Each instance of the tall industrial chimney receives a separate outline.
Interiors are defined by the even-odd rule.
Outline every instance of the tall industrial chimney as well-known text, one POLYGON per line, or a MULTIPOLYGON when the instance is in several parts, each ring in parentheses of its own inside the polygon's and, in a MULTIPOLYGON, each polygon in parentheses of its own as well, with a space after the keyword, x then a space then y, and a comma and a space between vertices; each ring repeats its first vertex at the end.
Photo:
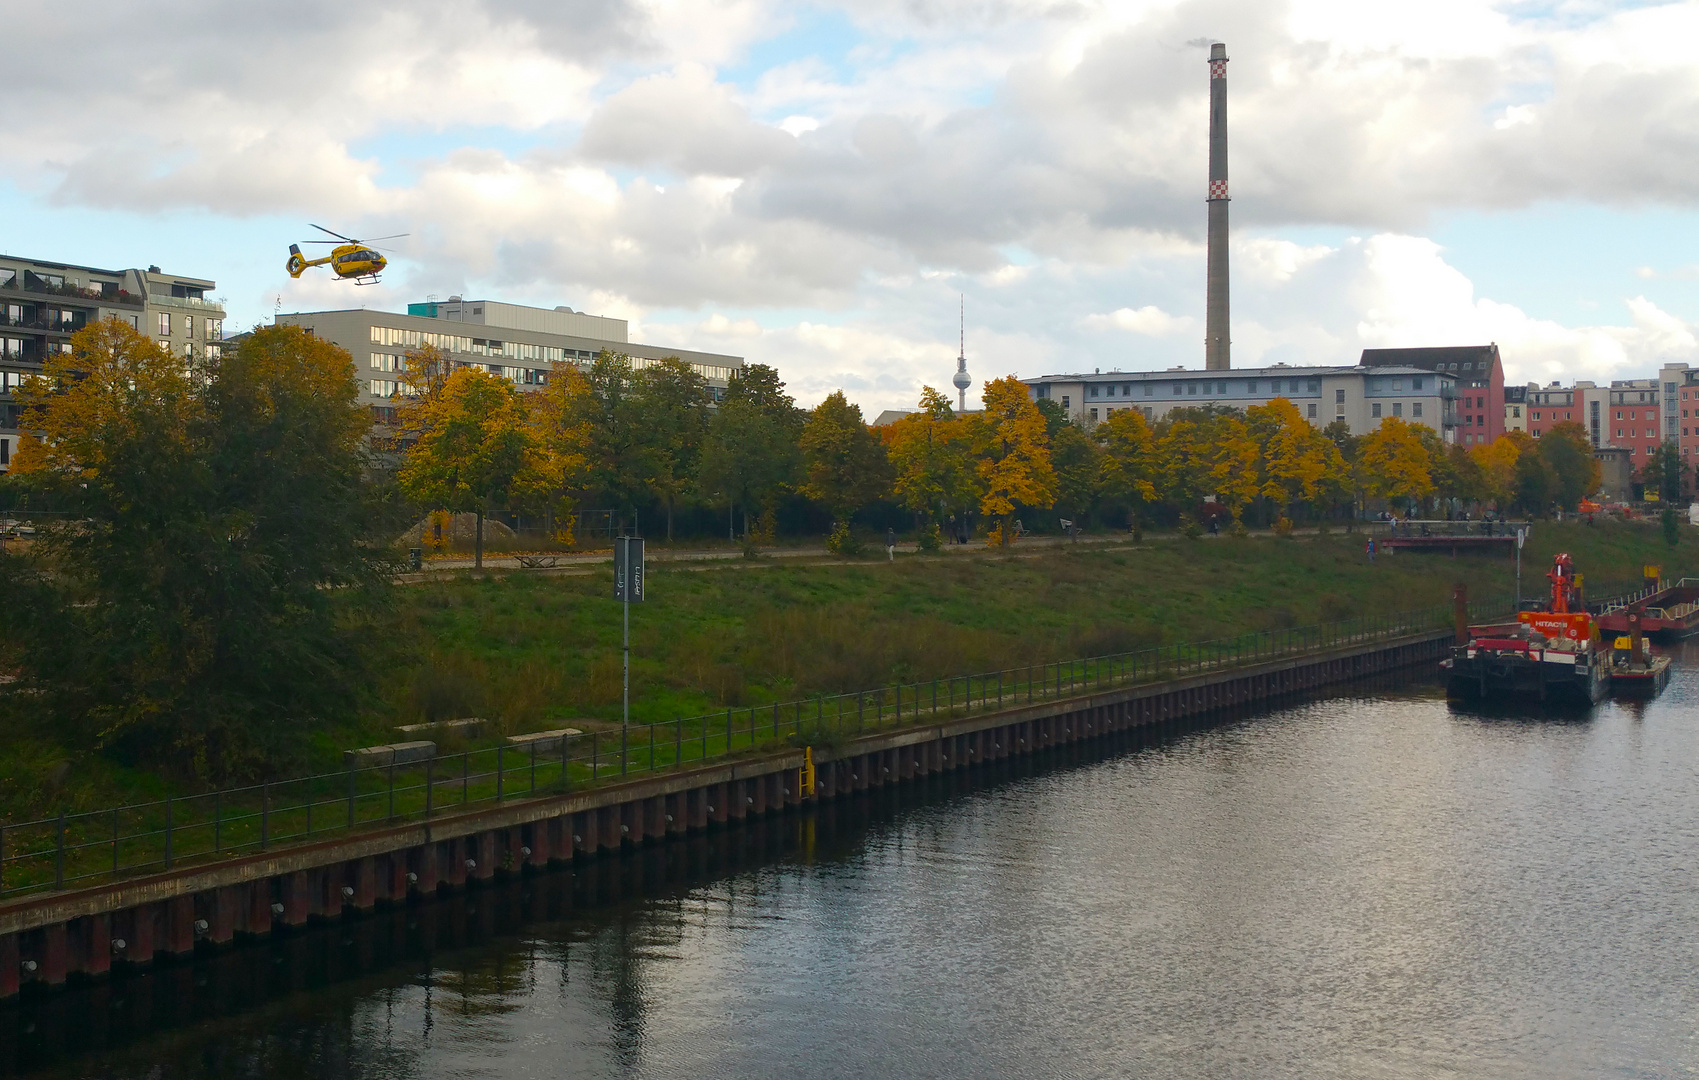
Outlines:
POLYGON ((1226 75, 1227 58, 1224 43, 1213 43, 1210 52, 1210 117, 1208 195, 1208 232, 1205 370, 1225 370, 1230 368, 1229 285, 1228 268, 1228 175, 1226 75))

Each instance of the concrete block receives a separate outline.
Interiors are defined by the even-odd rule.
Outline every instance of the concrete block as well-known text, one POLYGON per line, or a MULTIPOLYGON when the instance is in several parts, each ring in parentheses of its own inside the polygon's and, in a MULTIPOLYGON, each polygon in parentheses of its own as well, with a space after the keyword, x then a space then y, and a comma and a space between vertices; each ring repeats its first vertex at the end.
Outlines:
POLYGON ((439 733, 455 733, 467 738, 476 738, 482 735, 488 722, 482 718, 463 718, 457 719, 401 725, 395 729, 408 736, 418 737, 439 733))
POLYGON ((539 755, 551 751, 557 753, 562 749, 562 744, 566 739, 584 734, 580 728, 563 728, 554 730, 508 736, 506 742, 514 747, 528 752, 534 747, 539 755))
POLYGON ((409 764, 424 761, 435 756, 437 751, 436 742, 421 740, 346 750, 344 754, 344 767, 357 769, 409 764))

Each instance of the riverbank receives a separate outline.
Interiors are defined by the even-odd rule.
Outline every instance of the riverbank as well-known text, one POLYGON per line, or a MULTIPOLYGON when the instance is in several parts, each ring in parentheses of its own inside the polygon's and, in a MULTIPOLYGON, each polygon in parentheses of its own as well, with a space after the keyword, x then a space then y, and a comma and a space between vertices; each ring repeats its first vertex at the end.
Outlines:
MULTIPOLYGON (((632 712, 635 720, 662 721, 733 707, 1112 653, 1446 603, 1454 581, 1464 581, 1475 596, 1510 594, 1514 562, 1503 557, 1399 554, 1368 563, 1359 534, 1277 539, 1271 537, 1016 548, 967 558, 903 554, 896 560, 777 560, 654 564, 646 603, 632 610, 632 712)), ((620 612, 604 565, 583 576, 451 573, 396 591, 388 627, 372 642, 372 680, 355 724, 321 733, 296 772, 336 769, 342 748, 395 741, 397 724, 474 715, 488 720, 488 736, 566 726, 592 727, 618 720, 621 694, 620 612)), ((186 793, 185 786, 61 746, 15 702, 0 753, 0 814, 21 818, 186 793)), ((1552 553, 1568 550, 1595 589, 1636 578, 1647 561, 1664 564, 1667 576, 1699 575, 1699 545, 1665 548, 1654 525, 1538 523, 1524 553, 1524 594, 1539 595, 1552 553)))

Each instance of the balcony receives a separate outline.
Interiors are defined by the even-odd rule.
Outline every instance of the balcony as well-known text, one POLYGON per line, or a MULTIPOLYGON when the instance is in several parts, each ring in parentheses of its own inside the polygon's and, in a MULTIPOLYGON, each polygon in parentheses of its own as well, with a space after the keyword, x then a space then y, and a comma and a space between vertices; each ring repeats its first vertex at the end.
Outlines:
POLYGON ((194 310, 203 310, 217 312, 220 317, 225 314, 221 304, 201 298, 171 296, 160 294, 150 294, 147 301, 154 306, 165 306, 178 307, 194 310))

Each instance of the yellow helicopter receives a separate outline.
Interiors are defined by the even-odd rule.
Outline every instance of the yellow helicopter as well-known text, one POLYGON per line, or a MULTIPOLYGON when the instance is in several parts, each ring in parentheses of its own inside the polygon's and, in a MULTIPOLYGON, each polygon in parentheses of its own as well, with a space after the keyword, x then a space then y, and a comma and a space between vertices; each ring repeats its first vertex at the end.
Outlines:
MULTIPOLYGON (((307 268, 328 264, 339 278, 351 279, 358 285, 374 284, 387 264, 386 258, 372 246, 373 241, 364 241, 348 237, 312 223, 312 227, 337 239, 302 241, 308 244, 338 244, 327 257, 308 260, 301 251, 299 244, 291 244, 286 269, 292 278, 299 278, 307 268)), ((410 234, 393 234, 376 240, 396 239, 410 234)))

